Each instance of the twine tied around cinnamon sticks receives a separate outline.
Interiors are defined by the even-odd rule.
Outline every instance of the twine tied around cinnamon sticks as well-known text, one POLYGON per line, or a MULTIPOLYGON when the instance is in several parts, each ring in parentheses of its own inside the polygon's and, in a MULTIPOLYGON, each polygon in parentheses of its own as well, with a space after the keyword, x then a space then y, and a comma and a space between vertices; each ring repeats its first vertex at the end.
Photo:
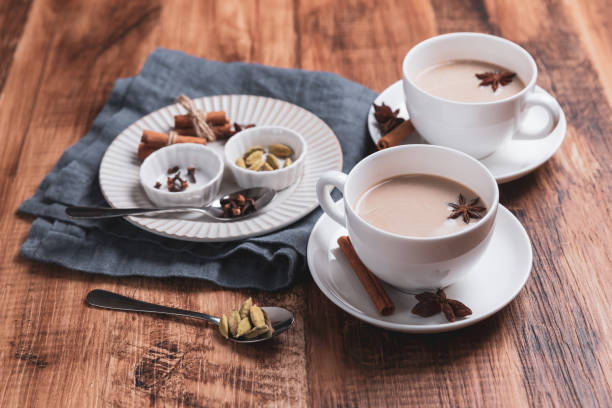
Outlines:
POLYGON ((210 127, 206 122, 206 116, 204 112, 197 109, 196 108, 192 100, 183 94, 182 94, 177 97, 176 101, 187 111, 187 114, 193 123, 193 127, 198 137, 206 139, 209 141, 216 141, 216 136, 213 131, 210 127))

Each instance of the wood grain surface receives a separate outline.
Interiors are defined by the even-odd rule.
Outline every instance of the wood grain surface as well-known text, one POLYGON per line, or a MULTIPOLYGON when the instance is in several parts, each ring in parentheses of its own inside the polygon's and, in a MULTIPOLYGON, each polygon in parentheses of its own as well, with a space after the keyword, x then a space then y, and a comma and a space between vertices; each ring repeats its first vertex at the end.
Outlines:
POLYGON ((607 0, 519 0, 343 1, 325 0, 263 1, 58 0, 4 1, 0 5, 0 239, 0 407, 248 406, 555 406, 612 407, 612 234, 611 229, 612 169, 612 8, 607 0), (225 290, 202 281, 182 279, 111 278, 75 272, 51 265, 28 261, 18 254, 32 220, 15 214, 19 204, 31 195, 65 149, 84 135, 109 95, 115 78, 136 75, 149 53, 158 46, 182 50, 196 56, 225 61, 241 61, 334 72, 379 91, 400 77, 400 62, 410 47, 434 34, 456 31, 476 31, 502 35, 531 51, 539 67, 539 84, 559 100, 568 118, 568 136, 560 151, 535 173, 501 187, 501 202, 517 215, 533 240, 534 270, 523 292, 498 314, 470 328, 440 335, 406 335, 376 329, 342 312, 323 296, 309 277, 289 290, 277 293, 225 290), (214 313, 231 308, 249 295, 261 304, 285 304, 298 316, 296 326, 277 340, 257 347, 238 347, 220 340, 214 331, 198 322, 86 308, 83 296, 93 288, 103 288, 150 301, 214 313))

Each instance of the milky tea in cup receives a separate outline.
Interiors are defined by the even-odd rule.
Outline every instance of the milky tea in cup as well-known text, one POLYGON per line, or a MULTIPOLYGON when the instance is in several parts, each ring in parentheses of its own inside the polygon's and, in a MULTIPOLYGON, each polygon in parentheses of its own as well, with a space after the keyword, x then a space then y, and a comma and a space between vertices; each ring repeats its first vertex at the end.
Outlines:
POLYGON ((421 237, 433 237, 451 234, 462 230, 469 226, 469 222, 475 222, 484 215, 485 209, 477 200, 470 208, 470 214, 465 218, 454 211, 453 205, 459 205, 459 194, 468 205, 478 198, 475 192, 458 182, 439 176, 423 174, 406 174, 385 179, 366 190, 358 199, 355 206, 356 213, 369 224, 388 232, 406 236, 421 237))
POLYGON ((414 81, 419 88, 432 95, 448 100, 460 102, 492 102, 504 99, 519 93, 525 88, 525 84, 517 74, 508 69, 498 65, 476 60, 449 60, 442 63, 436 64, 425 69, 415 76, 414 81), (496 85, 487 85, 484 81, 476 75, 497 74, 508 73, 508 82, 496 85))

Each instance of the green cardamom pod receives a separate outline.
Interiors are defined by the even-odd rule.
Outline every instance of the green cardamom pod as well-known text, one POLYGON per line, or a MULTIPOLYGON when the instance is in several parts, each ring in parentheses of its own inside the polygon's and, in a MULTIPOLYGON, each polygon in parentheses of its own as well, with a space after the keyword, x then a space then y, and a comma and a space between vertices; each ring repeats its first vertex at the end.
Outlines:
POLYGON ((265 333, 268 333, 268 329, 265 325, 261 327, 254 327, 248 332, 244 334, 244 338, 247 339, 254 339, 260 336, 265 333))
POLYGON ((224 314, 222 314, 219 325, 219 330, 222 336, 227 339, 228 337, 228 317, 224 314))
POLYGON ((261 169, 263 171, 272 171, 274 170, 272 166, 270 166, 267 162, 265 163, 264 163, 261 169))
POLYGON ((279 168, 279 164, 277 158, 271 153, 270 153, 267 155, 266 162, 272 169, 277 169, 279 168))
POLYGON ((262 169, 265 165, 266 163, 262 160, 258 160, 250 165, 249 167, 248 165, 248 169, 254 171, 258 171, 262 169))
POLYGON ((262 160, 263 155, 263 151, 259 150, 256 150, 249 154, 245 159, 245 161, 246 165, 250 167, 252 164, 261 160, 262 160))
POLYGON ((230 333, 232 337, 237 337, 238 326, 240 322, 241 318, 238 311, 235 310, 230 313, 229 320, 229 333, 230 333))
POLYGON ((256 151, 261 151, 262 153, 265 151, 263 147, 258 145, 250 147, 243 155, 244 160, 245 159, 251 154, 256 151))
POLYGON ((293 162, 291 158, 287 158, 284 163, 283 168, 285 168, 291 165, 293 162))
POLYGON ((249 316, 249 311, 253 304, 252 302, 252 298, 249 297, 243 304, 240 309, 239 314, 240 318, 243 319, 249 316))
POLYGON ((235 164, 239 167, 246 168, 246 164, 243 158, 241 157, 240 157, 236 160, 235 164))
POLYGON ((254 327, 262 327, 266 325, 265 321, 265 317, 262 309, 255 305, 253 305, 250 309, 249 313, 251 322, 252 323, 254 327))
POLYGON ((240 337, 244 335, 250 331, 252 327, 252 326, 247 316, 240 321, 238 326, 236 336, 234 337, 240 337))
POLYGON ((293 150, 288 146, 284 144, 273 144, 269 146, 269 152, 280 158, 285 158, 289 157, 293 155, 293 150))

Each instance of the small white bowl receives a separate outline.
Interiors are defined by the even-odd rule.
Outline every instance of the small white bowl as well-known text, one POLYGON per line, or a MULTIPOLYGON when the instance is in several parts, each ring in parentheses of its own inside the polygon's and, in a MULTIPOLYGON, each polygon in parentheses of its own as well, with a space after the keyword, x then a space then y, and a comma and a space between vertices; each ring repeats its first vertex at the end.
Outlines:
POLYGON ((296 131, 277 126, 258 126, 241 131, 229 139, 224 148, 225 157, 237 183, 241 188, 266 187, 278 190, 284 189, 297 182, 303 172, 307 151, 306 142, 296 131), (252 171, 235 165, 236 160, 244 154, 250 147, 259 145, 267 149, 270 145, 279 143, 290 146, 294 152, 292 164, 287 167, 271 171, 252 171))
MULTIPOLYGON (((172 207, 176 206, 197 207, 203 206, 216 198, 220 189, 224 166, 222 158, 208 147, 202 145, 190 143, 172 145, 159 149, 147 157, 141 165, 140 170, 140 181, 148 198, 158 207, 172 207), (190 184, 186 191, 176 192, 153 188, 158 180, 165 186, 168 169, 177 166, 184 169, 190 166, 196 167, 195 177, 196 185, 190 184)), ((186 174, 182 173, 181 178, 188 179, 186 174)))

